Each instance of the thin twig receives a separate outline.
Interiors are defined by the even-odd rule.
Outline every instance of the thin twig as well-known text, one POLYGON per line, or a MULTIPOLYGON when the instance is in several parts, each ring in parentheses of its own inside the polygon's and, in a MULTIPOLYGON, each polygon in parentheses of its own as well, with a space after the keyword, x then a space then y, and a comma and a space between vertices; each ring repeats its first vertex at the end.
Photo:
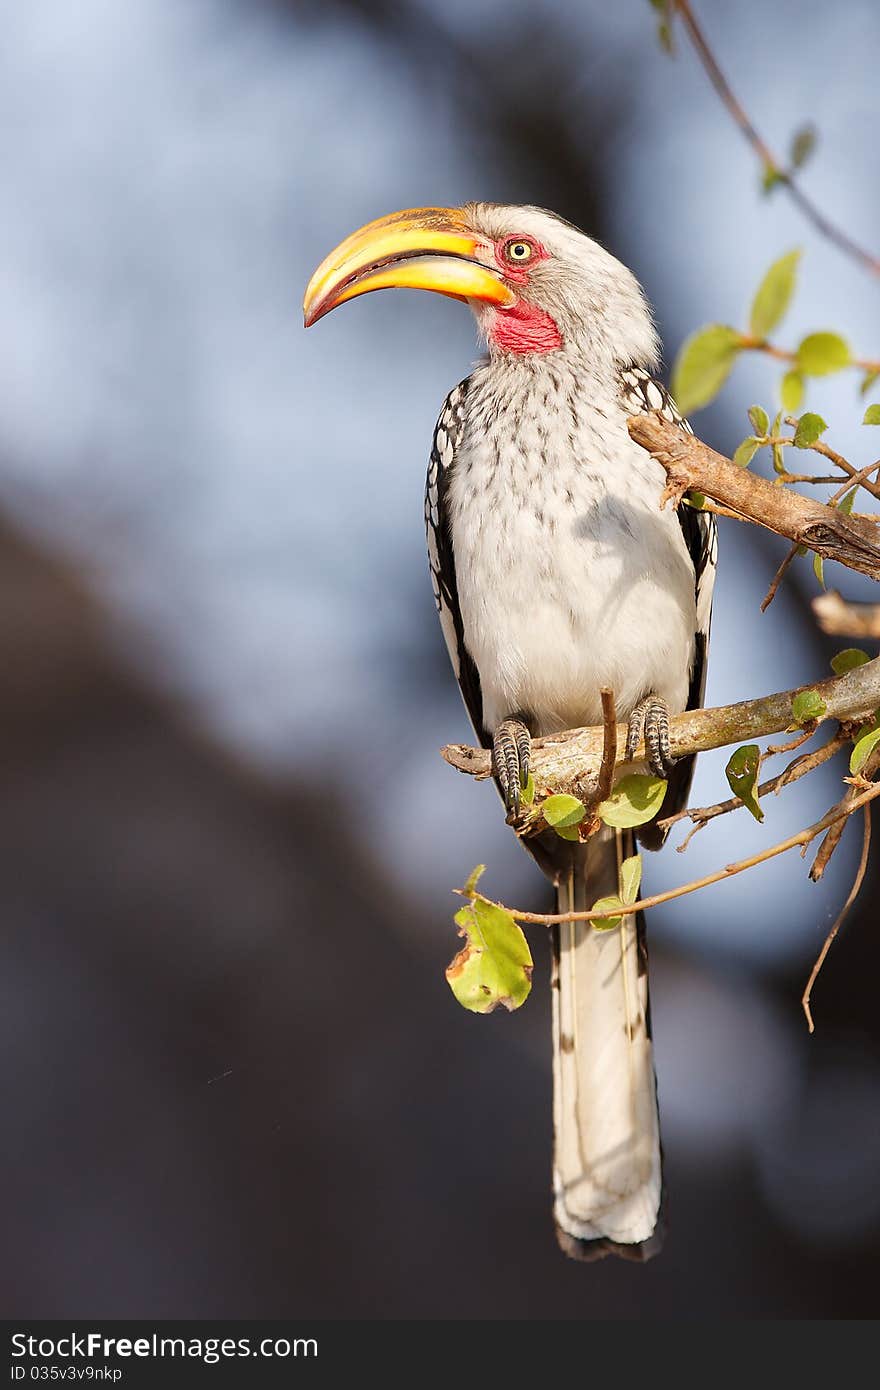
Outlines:
MULTIPOLYGON (((819 748, 792 761, 778 774, 759 785, 755 794, 759 799, 769 794, 777 794, 784 788, 807 774, 833 757, 848 740, 848 736, 839 729, 828 741, 819 748)), ((741 808, 745 804, 740 797, 733 797, 714 805, 697 808, 686 808, 657 822, 658 828, 665 831, 681 820, 690 819, 694 824, 683 842, 676 848, 679 853, 684 851, 695 834, 714 818, 741 808)))
POLYGON ((802 192, 789 170, 783 167, 761 137, 731 89, 694 16, 688 0, 673 0, 673 7, 678 12, 714 88, 741 131, 761 160, 764 170, 772 173, 780 183, 786 187, 791 198, 821 234, 873 274, 880 275, 880 259, 860 246, 845 232, 834 224, 818 206, 802 192))
POLYGON ((603 748, 596 793, 597 803, 607 800, 611 792, 617 753, 617 725, 615 697, 610 687, 603 687, 600 692, 603 712, 603 748))
MULTIPOLYGON (((801 484, 827 485, 838 484, 840 480, 839 475, 816 475, 791 473, 786 471, 777 474, 774 480, 776 485, 801 484)), ((848 481, 847 488, 850 485, 848 481)))
MULTIPOLYGON (((848 479, 829 502, 835 500, 849 490, 855 482, 880 501, 880 484, 870 481, 869 475, 880 466, 880 460, 864 468, 859 469, 819 438, 807 447, 830 462, 842 472, 848 475, 848 479)), ((788 416, 785 423, 796 429, 798 424, 797 418, 788 416)), ((867 364, 871 370, 880 371, 880 363, 867 364)), ((859 366, 867 365, 859 362, 859 366)))
POLYGON ((767 592, 760 606, 760 611, 765 612, 774 598, 784 576, 793 561, 798 556, 799 545, 792 545, 774 574, 767 592))
MULTIPOLYGON (((809 872, 809 878, 816 883, 821 879, 827 866, 839 843, 844 830, 845 822, 839 822, 829 828, 824 837, 809 872)), ((841 806, 851 803, 862 789, 872 781, 880 766, 880 752, 876 748, 869 756, 858 776, 853 779, 840 803, 841 806)))
POLYGON ((861 888, 867 867, 871 834, 871 818, 870 805, 867 801, 864 806, 864 830, 861 857, 854 881, 846 901, 838 916, 827 935, 809 976, 802 998, 802 1004, 810 1033, 814 1033, 814 1023, 810 1005, 812 989, 821 970, 828 952, 861 888))
POLYGON ((836 821, 846 818, 880 795, 880 782, 862 793, 845 808, 839 804, 826 813, 819 821, 794 835, 758 853, 684 885, 619 907, 595 909, 558 914, 543 914, 509 908, 482 895, 463 888, 454 890, 458 895, 478 899, 507 912, 518 921, 546 925, 575 921, 591 921, 598 917, 624 917, 662 904, 689 894, 734 876, 799 846, 805 846, 836 821))
POLYGON ((810 740, 813 736, 815 729, 809 725, 792 739, 780 744, 769 745, 761 755, 761 762, 770 757, 784 753, 794 751, 810 740))

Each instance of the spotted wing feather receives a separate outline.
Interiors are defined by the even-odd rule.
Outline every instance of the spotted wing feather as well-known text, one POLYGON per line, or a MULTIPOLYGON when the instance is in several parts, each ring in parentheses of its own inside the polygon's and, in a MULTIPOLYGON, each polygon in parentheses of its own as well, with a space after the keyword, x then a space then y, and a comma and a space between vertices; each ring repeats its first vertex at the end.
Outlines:
POLYGON ((429 562, 434 597, 451 662, 457 677, 467 711, 476 734, 483 746, 491 746, 491 738, 483 724, 483 704, 479 673, 464 641, 462 617, 458 597, 453 546, 449 525, 447 501, 450 481, 455 464, 455 452, 463 431, 464 405, 469 383, 466 379, 450 393, 441 410, 434 433, 426 482, 425 503, 425 520, 429 562))

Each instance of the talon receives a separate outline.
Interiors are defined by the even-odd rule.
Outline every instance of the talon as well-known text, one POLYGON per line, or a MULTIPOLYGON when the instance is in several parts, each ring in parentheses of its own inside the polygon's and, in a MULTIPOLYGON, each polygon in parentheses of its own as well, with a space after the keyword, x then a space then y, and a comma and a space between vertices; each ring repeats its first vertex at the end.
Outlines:
POLYGON ((669 716, 666 702, 659 696, 651 695, 639 703, 630 715, 626 745, 626 760, 633 760, 640 738, 644 736, 648 766, 655 776, 668 780, 676 761, 671 753, 669 731, 669 716))
POLYGON ((521 719, 513 717, 502 721, 493 735, 493 757, 494 769, 504 800, 508 819, 518 817, 521 791, 528 782, 531 738, 528 728, 521 719))
POLYGON ((530 733, 527 727, 520 723, 516 740, 519 764, 520 785, 522 790, 525 790, 529 780, 531 739, 530 733))
POLYGON ((641 739, 645 717, 649 701, 645 699, 638 703, 629 716, 625 753, 625 761, 634 761, 636 750, 641 739))

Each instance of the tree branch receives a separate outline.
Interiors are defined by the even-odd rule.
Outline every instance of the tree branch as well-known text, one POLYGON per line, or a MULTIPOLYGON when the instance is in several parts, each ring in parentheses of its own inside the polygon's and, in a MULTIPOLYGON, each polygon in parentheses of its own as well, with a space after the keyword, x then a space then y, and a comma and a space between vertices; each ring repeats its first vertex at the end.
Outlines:
POLYGON ((820 627, 825 633, 836 636, 880 640, 880 604, 854 603, 845 602, 837 591, 829 591, 813 599, 812 604, 813 611, 820 627))
POLYGON ((880 581, 880 548, 875 527, 861 519, 846 516, 838 510, 778 486, 736 465, 654 411, 629 418, 628 427, 631 437, 654 456, 667 472, 666 496, 677 505, 688 490, 699 491, 751 521, 817 553, 880 581))
MULTIPOLYGON (((850 489, 851 484, 865 487, 873 492, 877 485, 868 483, 869 474, 880 466, 880 460, 850 475, 845 483, 838 487, 825 504, 832 505, 838 502, 850 489)), ((798 553, 798 546, 792 546, 784 557, 772 579, 767 592, 760 606, 762 612, 766 611, 773 599, 786 572, 798 553)))
MULTIPOLYGON (((792 699, 802 690, 813 689, 826 705, 825 717, 844 722, 860 722, 872 717, 880 705, 880 657, 840 675, 810 685, 723 707, 687 711, 670 719, 670 740, 672 755, 679 757, 779 733, 792 727, 792 699)), ((536 801, 548 793, 567 792, 588 803, 596 799, 605 737, 603 725, 536 738, 532 744, 531 767, 537 792, 536 801)), ((450 745, 441 750, 445 761, 460 771, 480 778, 491 776, 491 752, 463 745, 450 745)), ((617 733, 617 762, 623 762, 625 753, 625 730, 617 733)), ((644 745, 640 745, 634 761, 644 761, 644 745)))

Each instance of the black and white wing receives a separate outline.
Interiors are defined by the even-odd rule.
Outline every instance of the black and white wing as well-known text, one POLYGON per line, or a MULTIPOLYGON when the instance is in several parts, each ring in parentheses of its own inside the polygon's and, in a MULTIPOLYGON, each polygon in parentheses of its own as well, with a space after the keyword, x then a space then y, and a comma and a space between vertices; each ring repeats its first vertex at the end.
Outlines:
MULTIPOLYGON (((717 563, 717 528, 715 516, 683 504, 678 507, 677 515, 694 568, 696 607, 696 628, 687 709, 694 709, 702 706, 705 691, 713 593, 717 563)), ((666 419, 693 434, 692 428, 679 411, 667 389, 641 368, 632 367, 625 370, 621 377, 622 398, 627 411, 633 414, 656 410, 666 419)), ((670 778, 669 787, 660 816, 673 814, 685 805, 693 775, 694 757, 680 759, 670 778)), ((649 824, 641 841, 651 848, 652 829, 649 824)))
POLYGON ((457 588, 453 547, 449 525, 447 500, 450 481, 455 464, 455 452, 463 431, 464 405, 469 383, 466 378, 448 396, 441 410, 434 433, 426 482, 425 519, 429 562, 434 596, 447 648, 473 728, 482 745, 490 748, 492 741, 483 724, 483 704, 479 673, 465 645, 457 588))

